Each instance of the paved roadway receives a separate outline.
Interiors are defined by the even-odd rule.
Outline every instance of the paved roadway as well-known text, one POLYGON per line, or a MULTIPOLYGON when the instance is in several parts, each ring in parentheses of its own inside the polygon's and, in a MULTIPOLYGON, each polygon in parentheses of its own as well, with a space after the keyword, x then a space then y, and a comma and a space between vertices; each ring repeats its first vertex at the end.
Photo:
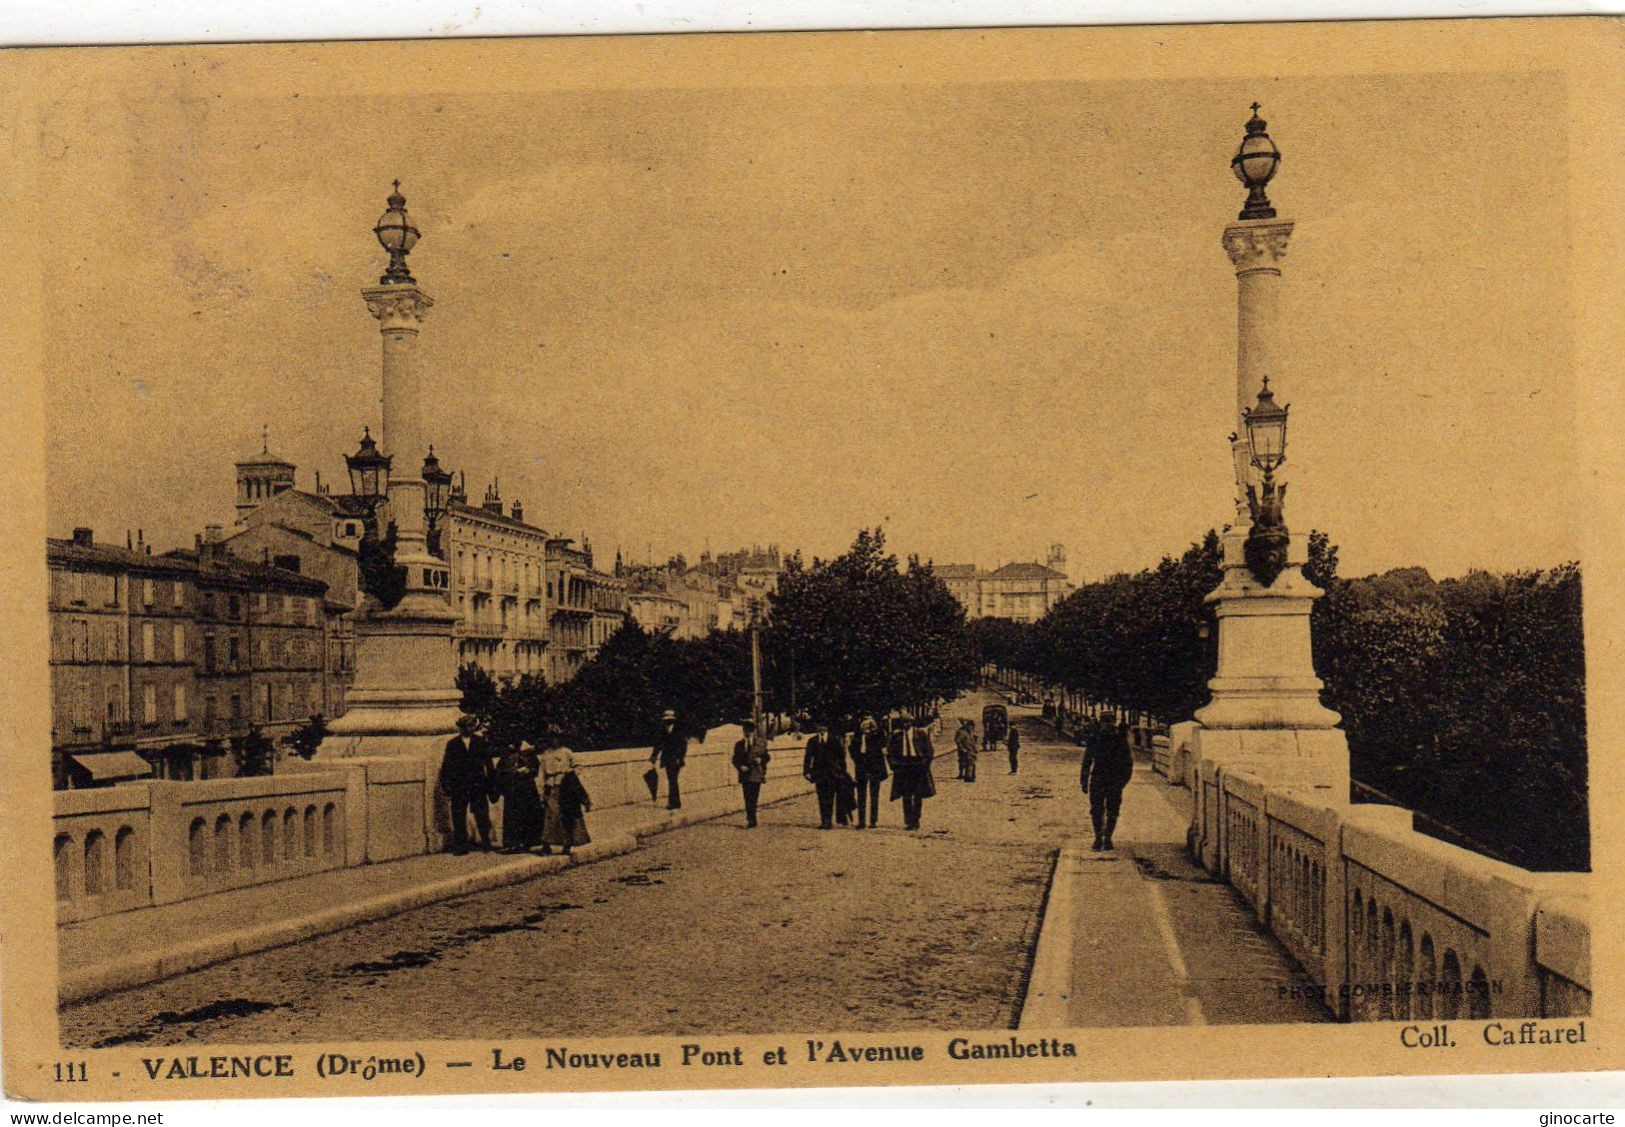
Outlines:
MULTIPOLYGON (((80 1045, 306 1041, 772 1032, 787 1029, 1009 1028, 1019 1014, 1055 852, 1061 842, 1087 833, 1087 808, 1076 787, 1078 749, 1057 742, 1035 719, 1024 718, 1021 772, 1011 776, 1003 755, 982 756, 977 784, 955 782, 951 741, 937 764, 939 797, 927 803, 922 832, 903 832, 899 804, 882 802, 880 829, 820 831, 810 794, 765 808, 756 831, 736 815, 655 836, 634 854, 422 909, 62 1010, 63 1044, 80 1045)), ((1313 1011, 1284 1012, 1267 1000, 1289 967, 1226 887, 1205 880, 1165 844, 1125 847, 1146 880, 1187 882, 1186 895, 1171 898, 1175 946, 1211 972, 1223 998, 1183 1009, 1187 1021, 1313 1020, 1313 1011)), ((1133 840, 1132 813, 1166 802, 1142 771, 1118 838, 1133 840)), ((1119 961, 1143 974, 1155 937, 1124 935, 1119 961)), ((1137 1023, 1133 1008, 1111 1007, 1098 1013, 1099 1024, 1137 1023)), ((985 697, 971 693, 949 712, 978 715, 985 697)))

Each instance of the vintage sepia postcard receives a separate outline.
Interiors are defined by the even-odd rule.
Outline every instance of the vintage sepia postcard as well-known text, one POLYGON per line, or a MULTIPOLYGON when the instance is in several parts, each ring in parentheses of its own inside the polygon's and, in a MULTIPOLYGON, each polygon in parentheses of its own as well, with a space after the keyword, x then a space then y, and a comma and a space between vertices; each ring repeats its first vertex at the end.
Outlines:
POLYGON ((1621 23, 1584 18, 34 49, 0 54, 0 195, 9 228, 1 366, 13 515, 3 552, 4 1082, 17 1098, 94 1100, 1583 1071, 1621 1067, 1621 917, 1620 605, 1621 23))

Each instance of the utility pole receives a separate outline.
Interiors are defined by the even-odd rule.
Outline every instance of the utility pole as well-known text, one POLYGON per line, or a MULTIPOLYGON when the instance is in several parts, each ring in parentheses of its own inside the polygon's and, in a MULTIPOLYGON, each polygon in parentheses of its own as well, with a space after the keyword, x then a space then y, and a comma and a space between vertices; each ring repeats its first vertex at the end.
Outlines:
POLYGON ((765 738, 763 724, 763 697, 761 671, 760 632, 759 616, 753 608, 750 630, 752 668, 752 719, 758 738, 765 738))

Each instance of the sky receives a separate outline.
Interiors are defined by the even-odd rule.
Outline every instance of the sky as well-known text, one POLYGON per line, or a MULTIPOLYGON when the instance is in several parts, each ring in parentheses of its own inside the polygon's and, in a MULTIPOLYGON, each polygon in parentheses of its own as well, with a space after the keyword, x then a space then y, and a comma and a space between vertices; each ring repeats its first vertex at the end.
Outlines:
POLYGON ((259 452, 262 426, 308 490, 315 474, 343 489, 344 455, 379 417, 379 337, 360 295, 386 265, 371 229, 397 176, 421 237, 410 266, 435 303, 419 340, 428 436, 477 501, 492 478, 549 532, 590 536, 601 562, 771 542, 823 556, 842 551, 860 526, 884 526, 892 548, 943 563, 1042 559, 1048 544, 1065 543, 1074 582, 1148 565, 1224 522, 1231 509, 1228 449, 1235 371, 1235 279, 1219 238, 1245 198, 1228 165, 1255 97, 1285 158, 1270 197, 1296 228, 1283 268, 1281 401, 1290 402, 1287 523, 1330 532, 1347 575, 1420 564, 1436 574, 1552 565, 1578 556, 1567 482, 1575 411, 1565 176, 1564 91, 1559 76, 1486 75, 1152 82, 1010 82, 693 89, 596 89, 424 96, 230 95, 176 73, 163 82, 60 105, 41 128, 54 190, 44 206, 50 534, 85 525, 118 542, 131 527, 165 547, 231 515, 234 459, 259 452))

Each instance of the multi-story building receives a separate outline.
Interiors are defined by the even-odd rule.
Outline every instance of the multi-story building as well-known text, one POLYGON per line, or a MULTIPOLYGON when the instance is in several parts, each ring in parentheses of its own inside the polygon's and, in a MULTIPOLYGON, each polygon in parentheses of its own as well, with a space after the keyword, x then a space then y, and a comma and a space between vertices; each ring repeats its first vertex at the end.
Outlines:
POLYGON ((72 774, 85 784, 145 774, 145 760, 128 755, 134 750, 154 750, 193 736, 191 700, 195 692, 195 674, 187 655, 188 629, 195 591, 195 576, 184 564, 153 554, 145 543, 131 543, 124 547, 95 543, 91 529, 75 528, 71 540, 47 540, 51 650, 53 779, 61 787, 72 774))
POLYGON ((283 734, 325 705, 326 616, 322 612, 326 584, 280 568, 235 559, 201 537, 196 549, 154 555, 144 542, 121 547, 95 543, 91 530, 79 528, 70 540, 47 540, 52 638, 53 775, 57 785, 89 785, 147 774, 143 762, 167 778, 211 777, 232 772, 227 750, 257 724, 268 737, 283 734))
POLYGON ((522 504, 515 499, 506 515, 496 484, 490 486, 480 507, 467 504, 460 488, 453 492, 448 506, 443 533, 451 579, 451 598, 457 617, 455 632, 459 666, 475 664, 494 676, 549 676, 548 653, 550 638, 547 585, 548 537, 545 531, 524 521, 522 504))
POLYGON ((1065 571, 1064 545, 1056 544, 1050 547, 1047 564, 1020 562, 1008 563, 992 571, 985 571, 969 564, 934 565, 933 570, 965 608, 968 617, 996 617, 1026 622, 1035 622, 1073 591, 1065 571))
POLYGON ((647 632, 671 634, 675 636, 682 622, 684 609, 683 603, 660 588, 634 590, 627 595, 628 612, 635 623, 647 632))
POLYGON ((766 617, 767 597, 776 589, 781 562, 777 546, 742 550, 713 557, 709 551, 702 553, 699 564, 686 568, 678 557, 665 565, 623 568, 633 592, 627 599, 634 620, 647 630, 666 632, 676 638, 700 638, 714 630, 745 629, 755 617, 766 617))
MULTIPOLYGON (((448 563, 458 665, 476 665, 495 677, 541 676, 554 683, 571 677, 620 626, 626 611, 626 584, 593 568, 590 544, 577 549, 571 539, 555 537, 525 520, 522 502, 515 500, 506 509, 494 481, 479 504, 470 504, 460 477, 435 524, 438 549, 448 563)), ((365 599, 359 588, 359 551, 370 522, 387 519, 387 504, 376 514, 356 497, 297 489, 295 465, 263 448, 260 454, 237 463, 236 508, 239 526, 224 542, 240 558, 271 562, 327 582, 333 620, 329 629, 329 683, 336 688, 333 715, 341 714, 343 693, 354 677, 353 618, 365 599)))

